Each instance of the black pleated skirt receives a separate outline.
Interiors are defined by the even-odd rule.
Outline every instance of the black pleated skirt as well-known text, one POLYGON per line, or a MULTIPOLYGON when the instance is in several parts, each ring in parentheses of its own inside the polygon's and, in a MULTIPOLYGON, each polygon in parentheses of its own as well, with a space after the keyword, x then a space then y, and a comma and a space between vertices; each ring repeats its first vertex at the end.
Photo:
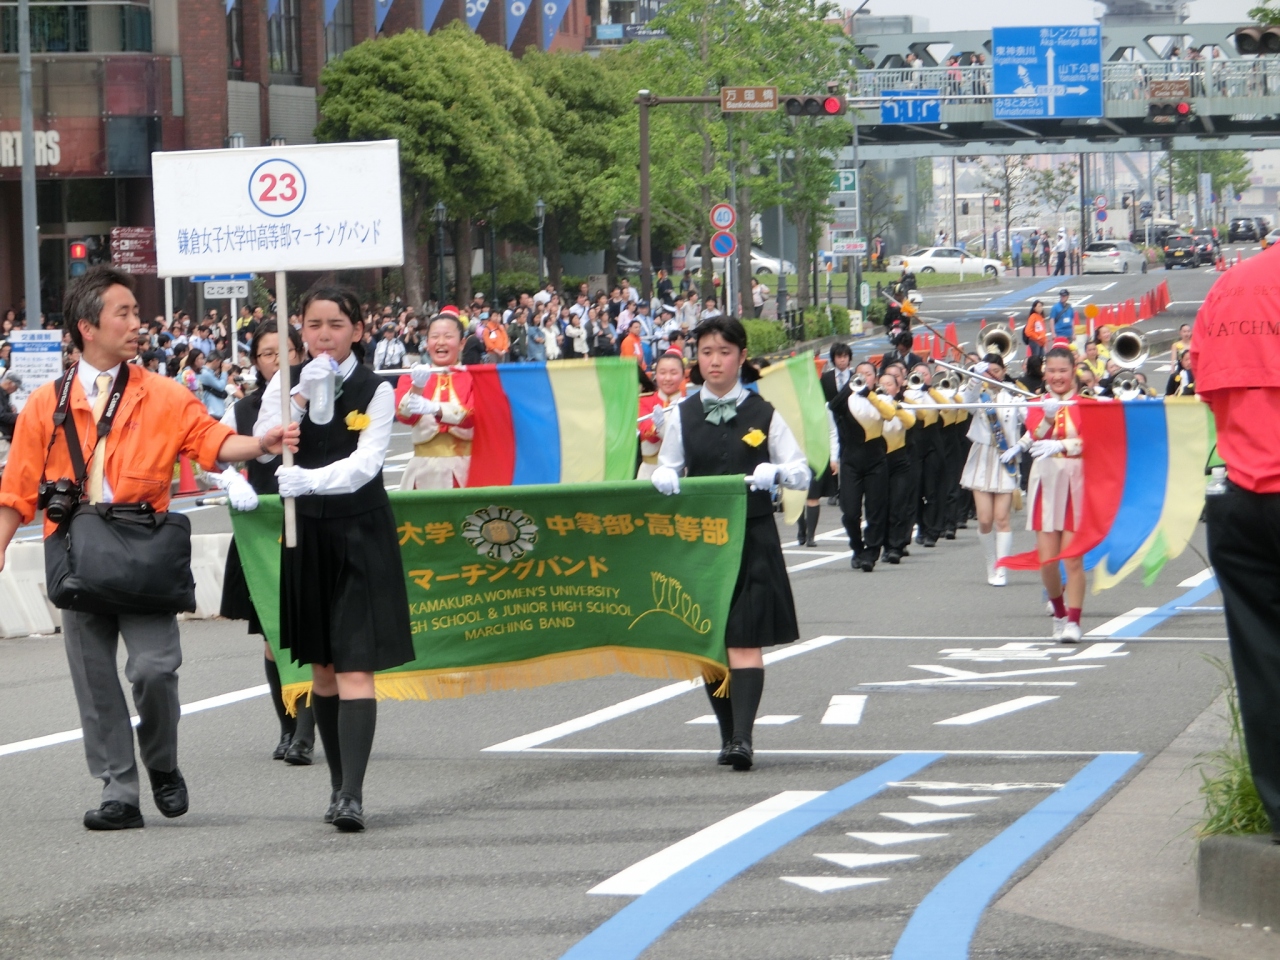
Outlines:
POLYGON ((819 475, 812 478, 809 489, 807 499, 819 499, 825 497, 835 496, 838 492, 838 477, 833 472, 829 463, 825 470, 819 475))
POLYGON ((219 615, 227 619, 248 621, 247 633, 253 635, 263 635, 263 630, 252 601, 243 567, 238 552, 237 545, 233 537, 229 547, 224 572, 224 580, 219 615))
POLYGON ((332 665, 337 672, 367 672, 394 668, 414 659, 406 586, 394 518, 389 504, 367 513, 338 519, 323 519, 297 515, 297 545, 295 549, 282 548, 281 579, 281 647, 290 651, 296 663, 332 665))
POLYGON ((746 523, 742 558, 726 627, 726 647, 757 648, 793 642, 800 638, 794 602, 774 516, 769 515, 747 519, 746 523))

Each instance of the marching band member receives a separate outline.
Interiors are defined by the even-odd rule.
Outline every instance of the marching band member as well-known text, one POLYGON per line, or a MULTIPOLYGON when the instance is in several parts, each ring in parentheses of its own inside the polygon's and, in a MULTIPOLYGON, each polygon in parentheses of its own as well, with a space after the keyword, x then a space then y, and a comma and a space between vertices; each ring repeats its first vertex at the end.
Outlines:
MULTIPOLYGON (((1014 492, 1019 489, 1018 460, 1003 462, 1000 458, 1018 442, 1024 410, 1019 406, 1008 406, 1019 402, 1019 397, 1007 389, 998 388, 975 377, 968 380, 961 389, 965 403, 993 404, 973 416, 967 433, 971 445, 960 483, 973 493, 979 528, 979 537, 986 559, 988 584, 1003 587, 1006 583, 1006 571, 998 565, 999 559, 1010 554, 1012 545, 1010 517, 1014 492)), ((1001 382, 1006 377, 1003 359, 993 352, 971 368, 973 372, 1001 382)))
POLYGON ((876 371, 871 363, 860 363, 855 370, 855 375, 828 405, 836 421, 841 455, 840 480, 840 502, 843 522, 852 551, 851 568, 872 572, 884 545, 888 521, 888 470, 883 432, 885 420, 893 418, 894 412, 874 390, 876 371), (863 524, 865 500, 865 529, 863 524))
POLYGON ((725 629, 729 671, 729 698, 715 697, 710 686, 706 689, 719 724, 722 744, 718 762, 745 772, 753 763, 753 727, 765 680, 761 647, 793 642, 799 637, 795 608, 773 512, 772 494, 779 483, 791 489, 807 489, 811 476, 806 459, 787 424, 768 402, 744 387, 740 376, 756 373, 747 363, 747 335, 739 320, 716 315, 702 321, 694 332, 698 364, 693 376, 702 389, 679 403, 668 422, 652 484, 663 495, 679 494, 681 476, 746 475, 751 477, 742 558, 725 629))
POLYGON ((885 419, 883 431, 886 447, 886 459, 888 490, 888 521, 886 531, 885 561, 895 565, 900 563, 910 539, 912 520, 909 496, 911 476, 911 453, 907 448, 907 435, 916 425, 916 416, 899 402, 899 382, 894 372, 901 368, 895 364, 879 377, 878 390, 885 404, 893 409, 893 416, 885 419))
MULTIPOLYGON (((804 511, 798 523, 797 538, 798 545, 816 546, 816 533, 822 497, 835 498, 838 494, 839 452, 839 436, 833 415, 828 407, 828 423, 831 458, 828 468, 812 480, 806 499, 804 511)), ((821 373, 820 382, 825 401, 829 404, 853 376, 852 363, 852 351, 848 343, 836 342, 829 348, 831 365, 821 373)))
MULTIPOLYGON (((303 338, 313 359, 299 370, 291 405, 302 430, 295 465, 276 470, 280 496, 297 498, 297 545, 282 548, 280 596, 280 644, 298 662, 312 665, 312 706, 329 769, 332 792, 324 821, 347 833, 364 830, 363 781, 374 739, 377 712, 374 672, 402 665, 415 657, 398 535, 382 472, 395 414, 394 390, 360 362, 364 326, 359 299, 347 289, 319 288, 302 302, 303 338), (336 367, 341 381, 328 423, 313 422, 310 407, 319 386, 336 367)), ((254 433, 260 435, 280 421, 280 391, 275 378, 265 393, 254 433)))
POLYGON ((463 342, 464 328, 457 315, 446 309, 431 320, 426 331, 425 353, 430 363, 413 365, 409 375, 400 378, 395 395, 397 419, 411 426, 414 454, 401 477, 401 490, 465 488, 469 471, 472 441, 474 435, 471 375, 464 370, 451 370, 458 364, 463 342))
MULTIPOLYGON (((956 409, 948 423, 944 412, 943 436, 945 453, 943 527, 943 537, 948 540, 954 540, 958 529, 964 528, 968 509, 968 495, 962 490, 960 482, 967 456, 968 446, 967 436, 969 415, 968 409, 956 409)), ((938 390, 949 403, 958 405, 962 402, 957 386, 938 390)))
POLYGON ((658 456, 666 426, 666 418, 671 408, 682 398, 685 372, 683 358, 679 351, 670 350, 660 356, 657 362, 654 376, 657 388, 655 392, 642 395, 639 402, 641 462, 636 477, 642 480, 651 478, 658 464, 658 456))
POLYGON ((1046 393, 1042 401, 1029 403, 1026 415, 1027 432, 999 458, 1004 463, 1012 463, 1027 450, 1034 456, 1028 484, 1028 529, 1036 531, 1037 548, 1041 563, 1041 578, 1053 609, 1053 639, 1069 643, 1079 642, 1082 637, 1080 623, 1085 587, 1083 556, 1064 558, 1067 575, 1065 598, 1056 557, 1070 544, 1080 520, 1084 500, 1082 450, 1075 405, 1063 405, 1077 396, 1073 354, 1066 345, 1055 345, 1045 356, 1046 393))
MULTIPOLYGON (((943 411, 930 409, 920 411, 917 421, 919 431, 917 495, 913 502, 916 507, 917 542, 927 548, 934 548, 942 532, 943 515, 942 510, 945 500, 943 477, 944 472, 943 411)), ((908 387, 903 400, 910 404, 931 404, 939 402, 940 394, 935 397, 932 385, 932 373, 927 364, 922 363, 910 368, 910 374, 920 378, 921 387, 908 387)))

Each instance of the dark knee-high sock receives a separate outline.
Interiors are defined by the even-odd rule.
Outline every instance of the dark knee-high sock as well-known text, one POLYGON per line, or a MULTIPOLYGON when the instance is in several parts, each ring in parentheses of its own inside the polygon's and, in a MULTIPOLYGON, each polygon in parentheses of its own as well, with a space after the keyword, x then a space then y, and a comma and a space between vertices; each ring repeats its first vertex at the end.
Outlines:
POLYGON ((377 702, 374 698, 342 700, 338 713, 338 729, 342 755, 342 793, 362 803, 362 785, 373 743, 376 724, 377 702))
POLYGON ((797 531, 797 541, 802 544, 807 540, 807 511, 798 518, 797 531))
POLYGON ((750 743, 756 715, 763 691, 765 672, 763 668, 742 668, 731 670, 730 689, 730 700, 732 707, 734 736, 750 743))
POLYGON ((296 728, 296 720, 287 714, 282 698, 282 684, 276 662, 264 657, 264 670, 268 683, 273 706, 278 716, 282 735, 286 734, 293 735, 296 728))
POLYGON ((718 722, 722 742, 727 742, 732 739, 734 726, 733 719, 733 710, 731 699, 727 697, 714 697, 714 691, 718 685, 714 682, 704 687, 718 722))
POLYGON ((806 524, 808 529, 808 538, 811 540, 815 538, 820 511, 820 505, 815 506, 806 506, 804 511, 806 524))
POLYGON ((315 736, 315 722, 313 708, 307 705, 304 698, 300 698, 297 704, 296 728, 294 734, 295 740, 309 744, 314 744, 315 736))
POLYGON ((340 744, 339 723, 340 701, 338 695, 322 696, 312 693, 311 703, 315 726, 319 733, 329 769, 332 790, 339 790, 343 783, 343 765, 340 744))

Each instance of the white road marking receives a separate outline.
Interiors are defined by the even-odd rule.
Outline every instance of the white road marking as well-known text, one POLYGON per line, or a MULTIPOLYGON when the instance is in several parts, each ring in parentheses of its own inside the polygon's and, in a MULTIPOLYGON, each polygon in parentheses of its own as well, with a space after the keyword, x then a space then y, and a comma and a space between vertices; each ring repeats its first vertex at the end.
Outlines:
POLYGON ((881 812, 881 816, 914 826, 972 817, 975 814, 965 813, 931 813, 909 812, 881 812))
POLYGON ((832 554, 812 560, 794 565, 786 568, 788 573, 798 572, 810 569, 837 561, 851 558, 853 554, 852 550, 840 553, 832 554))
POLYGON ((821 558, 838 556, 838 552, 816 550, 808 548, 788 548, 783 550, 783 555, 791 555, 821 558))
POLYGON ((779 878, 786 882, 806 888, 819 893, 824 893, 882 882, 889 878, 870 878, 866 877, 856 878, 810 877, 804 877, 784 876, 779 878))
POLYGON ((952 807, 992 801, 999 799, 998 797, 982 796, 975 797, 938 795, 927 796, 923 795, 910 795, 909 799, 915 801, 942 808, 952 807))
POLYGON ((1126 613, 1116 617, 1089 631, 1085 636, 1092 637, 1109 637, 1155 611, 1156 607, 1136 607, 1126 613))
POLYGON ((1016 782, 994 783, 973 783, 929 781, 890 782, 887 787, 928 790, 957 790, 966 789, 996 792, 1003 792, 1019 790, 1058 790, 1065 784, 1050 782, 1016 782))
POLYGON ((1124 657, 1129 655, 1128 651, 1122 651, 1123 642, 1108 642, 1106 643, 1095 643, 1088 645, 1072 656, 1059 658, 1059 662, 1078 660, 1101 659, 1124 657))
POLYGON ((866 695, 835 695, 831 697, 829 705, 821 721, 823 725, 859 725, 868 699, 866 695))
POLYGON ((1058 699, 1058 696, 1025 696, 936 722, 935 725, 972 725, 1058 699))
POLYGON ((766 715, 757 718, 755 722, 756 726, 765 725, 785 725, 791 723, 800 718, 800 715, 766 715))
MULTIPOLYGON (((940 754, 946 756, 1002 757, 1065 757, 1134 756, 1138 751, 1005 749, 1001 750, 900 748, 896 749, 755 749, 756 756, 790 756, 805 757, 828 756, 895 756, 905 754, 940 754)), ((539 747, 526 750, 532 753, 559 754, 641 756, 716 756, 718 749, 672 748, 571 748, 539 747)))
POLYGON ((707 714, 695 718, 686 722, 686 725, 716 725, 718 721, 717 717, 713 714, 707 714))
POLYGON ((905 833, 883 832, 851 832, 846 834, 850 837, 872 843, 878 846, 887 846, 929 839, 943 838, 950 834, 944 833, 905 833))
POLYGON ((1103 668, 1103 664, 1085 664, 983 673, 944 667, 937 665, 922 665, 914 664, 911 668, 946 674, 944 676, 919 679, 896 681, 864 682, 856 685, 885 687, 896 686, 955 685, 971 683, 984 684, 994 679, 1007 677, 1097 669, 1103 668))
POLYGON ((1198 573, 1181 581, 1178 586, 1182 588, 1190 588, 1199 586, 1214 576, 1212 567, 1208 567, 1198 573))
POLYGON ((859 869, 865 867, 909 860, 918 859, 920 855, 906 854, 877 854, 855 853, 818 853, 814 855, 846 869, 859 869))
MULTIPOLYGON (((239 690, 182 705, 180 713, 184 716, 228 705, 270 693, 268 685, 265 684, 239 690)), ((79 740, 83 737, 83 729, 76 729, 0 745, 0 757, 79 740)), ((131 719, 132 725, 136 727, 140 719, 134 715, 131 719)))
POLYGON ((826 791, 786 791, 721 820, 629 867, 592 888, 588 894, 641 896, 671 876, 705 856, 738 839, 757 827, 822 795, 826 791))

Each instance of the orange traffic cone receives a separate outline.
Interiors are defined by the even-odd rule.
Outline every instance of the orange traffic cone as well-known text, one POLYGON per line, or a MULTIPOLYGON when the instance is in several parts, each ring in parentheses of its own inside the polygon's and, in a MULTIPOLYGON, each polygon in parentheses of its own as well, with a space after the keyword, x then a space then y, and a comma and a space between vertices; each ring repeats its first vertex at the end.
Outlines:
POLYGON ((200 490, 196 483, 193 466, 189 458, 183 454, 179 456, 179 487, 177 494, 181 496, 198 494, 200 490))

